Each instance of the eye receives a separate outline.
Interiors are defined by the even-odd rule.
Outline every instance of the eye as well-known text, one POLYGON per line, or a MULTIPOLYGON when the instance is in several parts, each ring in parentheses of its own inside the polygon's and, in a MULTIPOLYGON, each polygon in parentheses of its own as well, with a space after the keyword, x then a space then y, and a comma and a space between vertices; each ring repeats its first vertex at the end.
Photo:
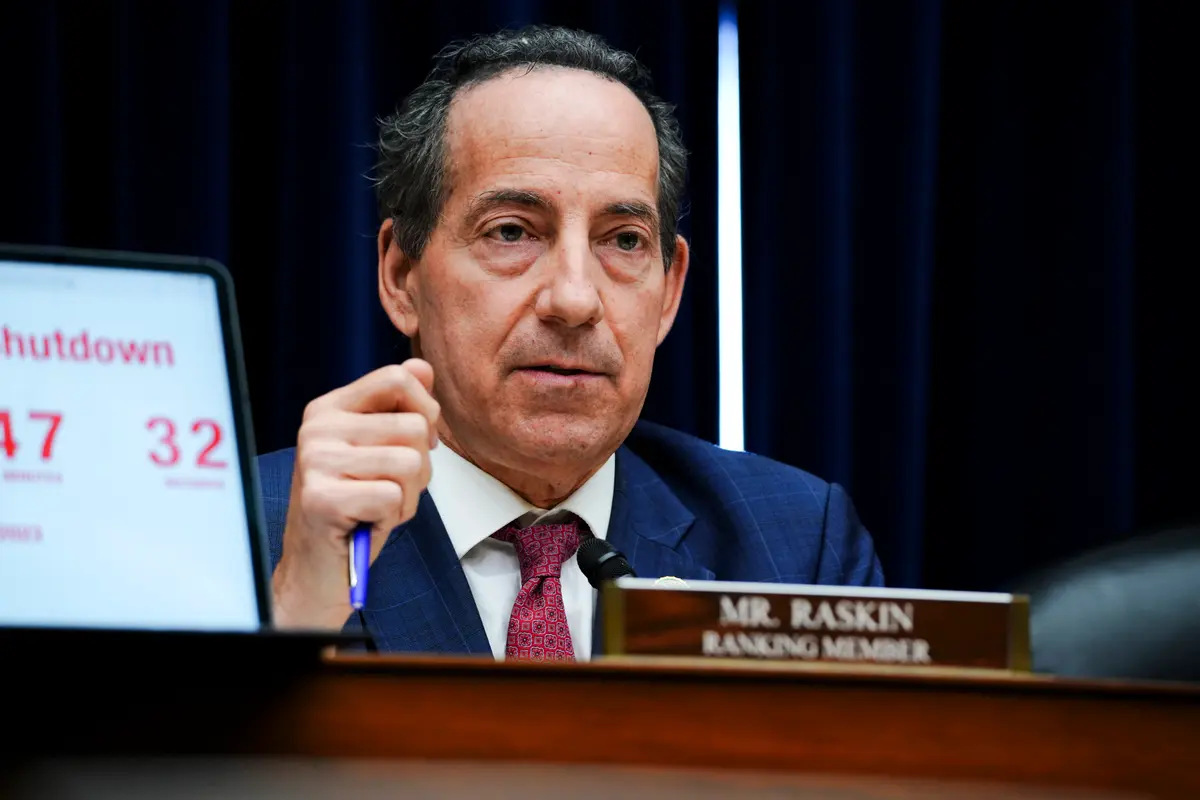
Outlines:
POLYGON ((513 223, 504 223, 493 228, 488 235, 503 242, 510 243, 515 243, 521 241, 522 237, 526 235, 525 229, 520 225, 513 223))
POLYGON ((642 237, 639 233, 632 231, 622 231, 615 235, 614 240, 618 248, 624 251, 631 252, 637 249, 642 242, 642 237))

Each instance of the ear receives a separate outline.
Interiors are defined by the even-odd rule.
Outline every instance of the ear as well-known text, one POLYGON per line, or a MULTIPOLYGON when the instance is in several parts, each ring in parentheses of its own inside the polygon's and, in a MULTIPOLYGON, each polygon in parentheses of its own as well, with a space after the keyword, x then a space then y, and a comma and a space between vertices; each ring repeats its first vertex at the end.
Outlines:
POLYGON ((657 342, 661 344, 671 329, 677 314, 683 291, 688 269, 690 251, 686 240, 681 236, 676 236, 674 259, 665 274, 665 288, 657 342))
POLYGON ((393 236, 393 222, 390 218, 382 222, 377 237, 378 265, 378 290, 382 306, 396 328, 408 338, 412 339, 418 334, 418 299, 415 292, 415 280, 412 273, 413 261, 402 249, 393 236))

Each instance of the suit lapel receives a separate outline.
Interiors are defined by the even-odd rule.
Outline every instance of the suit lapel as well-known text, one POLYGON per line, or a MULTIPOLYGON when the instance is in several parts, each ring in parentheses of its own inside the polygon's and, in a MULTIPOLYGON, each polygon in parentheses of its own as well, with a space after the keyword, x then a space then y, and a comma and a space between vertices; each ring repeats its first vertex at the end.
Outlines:
MULTIPOLYGON (((368 602, 363 612, 367 627, 380 651, 492 655, 471 589, 429 492, 422 495, 416 516, 408 523, 395 529, 370 570, 368 602)), ((715 573, 692 559, 683 540, 696 518, 653 469, 625 446, 618 450, 612 512, 607 539, 627 557, 638 576, 653 578, 672 576, 687 580, 711 580, 715 573)), ((593 654, 602 654, 603 614, 598 603, 593 628, 593 654)))
MULTIPOLYGON (((627 447, 618 449, 612 513, 607 538, 615 548, 625 554, 638 577, 655 578, 671 576, 686 580, 710 580, 715 576, 711 569, 692 560, 682 539, 695 522, 695 516, 678 498, 654 470, 627 447)), ((602 654, 603 618, 601 604, 597 603, 593 631, 593 654, 602 654)))
POLYGON ((368 600, 364 612, 368 630, 380 651, 493 655, 469 585, 432 498, 426 491, 421 497, 417 513, 412 520, 394 530, 371 568, 369 576, 368 600))

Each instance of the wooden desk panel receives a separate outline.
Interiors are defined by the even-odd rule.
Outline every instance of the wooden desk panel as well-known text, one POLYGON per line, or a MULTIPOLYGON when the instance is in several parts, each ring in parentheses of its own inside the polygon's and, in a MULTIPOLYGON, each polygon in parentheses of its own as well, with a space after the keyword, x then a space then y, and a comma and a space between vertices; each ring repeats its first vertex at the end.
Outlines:
POLYGON ((879 670, 786 669, 621 663, 547 667, 359 658, 338 660, 325 675, 301 685, 260 733, 262 746, 278 743, 286 753, 457 758, 767 769, 864 775, 949 778, 1119 789, 1174 789, 1200 797, 1200 780, 1194 760, 1200 752, 1200 691, 999 676, 915 675, 879 670), (534 715, 540 737, 516 737, 517 721, 534 715))
POLYGON ((505 766, 499 762, 732 770, 729 775, 851 776, 857 779, 971 781, 1029 790, 1063 787, 1181 797, 1200 797, 1200 688, 1050 680, 1046 678, 767 664, 628 662, 558 665, 499 664, 477 659, 368 657, 286 658, 255 641, 246 653, 215 646, 150 651, 80 648, 69 664, 61 656, 2 661, 5 710, 2 725, 10 757, 200 755, 392 760, 439 759, 505 766))

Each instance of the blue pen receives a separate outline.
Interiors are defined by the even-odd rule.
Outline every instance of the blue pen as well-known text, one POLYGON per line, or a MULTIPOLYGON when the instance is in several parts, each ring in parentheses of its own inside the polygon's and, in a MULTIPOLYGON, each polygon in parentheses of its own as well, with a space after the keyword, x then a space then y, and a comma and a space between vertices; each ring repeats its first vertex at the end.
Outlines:
POLYGON ((366 603, 370 554, 370 547, 371 523, 359 523, 355 528, 349 540, 349 568, 350 602, 353 609, 362 609, 366 603))

